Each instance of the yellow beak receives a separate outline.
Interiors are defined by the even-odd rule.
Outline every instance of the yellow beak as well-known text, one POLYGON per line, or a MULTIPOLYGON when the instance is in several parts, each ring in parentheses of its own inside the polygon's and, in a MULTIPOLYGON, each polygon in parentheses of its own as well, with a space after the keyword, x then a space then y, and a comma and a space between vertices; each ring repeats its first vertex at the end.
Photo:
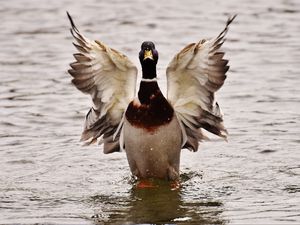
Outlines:
POLYGON ((148 58, 153 60, 153 55, 151 50, 145 50, 144 53, 144 60, 148 58))

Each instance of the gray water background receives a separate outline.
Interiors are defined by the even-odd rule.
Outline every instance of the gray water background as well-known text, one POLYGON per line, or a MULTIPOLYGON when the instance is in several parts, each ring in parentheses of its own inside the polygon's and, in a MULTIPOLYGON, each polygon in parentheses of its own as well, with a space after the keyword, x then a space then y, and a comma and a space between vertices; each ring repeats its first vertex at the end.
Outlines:
POLYGON ((256 0, 164 1, 148 0, 76 1, 0 0, 0 203, 0 224, 205 224, 300 224, 300 123, 300 2, 296 0, 282 0, 262 1, 256 0), (238 17, 231 26, 224 47, 231 66, 225 85, 217 94, 218 101, 225 115, 225 124, 230 134, 228 143, 213 137, 212 141, 203 143, 197 153, 183 150, 181 166, 182 186, 177 192, 163 186, 157 190, 140 190, 133 188, 125 153, 103 155, 101 146, 82 147, 79 141, 85 114, 90 107, 90 99, 74 88, 70 83, 71 77, 67 74, 68 64, 73 61, 74 49, 65 10, 70 12, 81 32, 91 39, 98 39, 127 55, 139 67, 137 55, 142 41, 153 40, 160 54, 158 67, 159 83, 164 93, 166 89, 165 68, 173 56, 187 44, 205 38, 215 37, 223 28, 228 15, 237 13, 238 17))

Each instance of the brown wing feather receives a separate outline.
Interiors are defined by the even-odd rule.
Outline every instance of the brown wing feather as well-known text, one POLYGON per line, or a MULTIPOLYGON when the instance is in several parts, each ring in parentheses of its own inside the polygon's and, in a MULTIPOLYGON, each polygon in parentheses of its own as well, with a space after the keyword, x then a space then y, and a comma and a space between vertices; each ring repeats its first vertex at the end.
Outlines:
POLYGON ((225 53, 220 49, 224 42, 226 33, 227 33, 229 24, 234 20, 235 16, 229 18, 224 29, 215 39, 207 40, 202 40, 197 43, 192 43, 187 46, 176 55, 170 63, 167 69, 168 91, 168 99, 173 106, 181 124, 183 135, 183 147, 195 151, 198 149, 198 142, 206 138, 201 131, 202 128, 223 138, 227 138, 227 132, 223 124, 223 119, 222 114, 218 105, 215 101, 214 93, 222 87, 226 78, 226 73, 229 69, 228 60, 223 58, 225 53))
POLYGON ((109 153, 120 150, 119 140, 121 136, 120 131, 123 122, 122 118, 129 103, 134 97, 137 72, 137 68, 133 64, 126 56, 98 41, 90 41, 81 34, 75 25, 70 15, 68 15, 71 25, 71 33, 76 42, 74 45, 79 52, 75 53, 74 57, 76 61, 70 64, 71 69, 68 70, 69 74, 73 77, 72 82, 77 88, 84 93, 91 95, 93 102, 93 106, 86 115, 84 130, 82 134, 81 140, 89 144, 96 142, 100 137, 100 144, 104 143, 104 152, 109 153))

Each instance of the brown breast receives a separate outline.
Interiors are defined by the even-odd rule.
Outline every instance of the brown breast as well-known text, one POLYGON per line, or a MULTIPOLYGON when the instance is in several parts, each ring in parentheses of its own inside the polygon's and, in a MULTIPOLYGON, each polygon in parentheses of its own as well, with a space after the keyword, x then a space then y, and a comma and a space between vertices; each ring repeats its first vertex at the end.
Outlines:
MULTIPOLYGON (((131 125, 139 128, 143 128, 151 132, 152 132, 158 127, 169 123, 173 117, 174 111, 172 107, 162 94, 158 87, 150 96, 147 91, 147 101, 141 101, 141 103, 137 103, 136 101, 132 101, 129 105, 125 114, 126 118, 131 125)), ((142 88, 140 88, 139 99, 143 92, 142 88)))

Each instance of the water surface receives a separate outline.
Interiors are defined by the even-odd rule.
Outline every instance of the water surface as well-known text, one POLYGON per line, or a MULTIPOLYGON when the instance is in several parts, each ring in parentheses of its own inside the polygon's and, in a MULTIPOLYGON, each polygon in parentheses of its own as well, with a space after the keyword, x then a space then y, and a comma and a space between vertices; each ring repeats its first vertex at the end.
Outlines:
POLYGON ((138 1, 130 0, 98 1, 94 0, 80 1, 63 0, 59 1, 11 0, 0 2, 1 27, 0 40, 0 141, 0 224, 296 224, 300 224, 300 157, 299 153, 300 137, 300 81, 299 77, 300 47, 300 3, 296 0, 252 1, 222 0, 200 1, 195 0, 177 1, 138 1), (228 15, 238 13, 238 17, 231 27, 224 47, 231 66, 225 85, 217 94, 218 101, 225 115, 225 124, 230 134, 228 144, 214 137, 211 142, 203 143, 197 153, 183 151, 181 167, 182 187, 173 191, 164 183, 157 189, 141 190, 134 188, 124 152, 104 156, 101 145, 83 147, 79 142, 84 117, 90 105, 89 97, 80 93, 70 83, 71 77, 67 74, 68 64, 73 61, 72 54, 75 50, 71 44, 72 40, 65 10, 70 12, 80 30, 91 39, 99 39, 126 54, 138 65, 138 53, 142 40, 153 40, 160 54, 158 69, 160 86, 164 92, 166 88, 165 68, 173 56, 188 43, 215 36, 222 30, 228 15))

